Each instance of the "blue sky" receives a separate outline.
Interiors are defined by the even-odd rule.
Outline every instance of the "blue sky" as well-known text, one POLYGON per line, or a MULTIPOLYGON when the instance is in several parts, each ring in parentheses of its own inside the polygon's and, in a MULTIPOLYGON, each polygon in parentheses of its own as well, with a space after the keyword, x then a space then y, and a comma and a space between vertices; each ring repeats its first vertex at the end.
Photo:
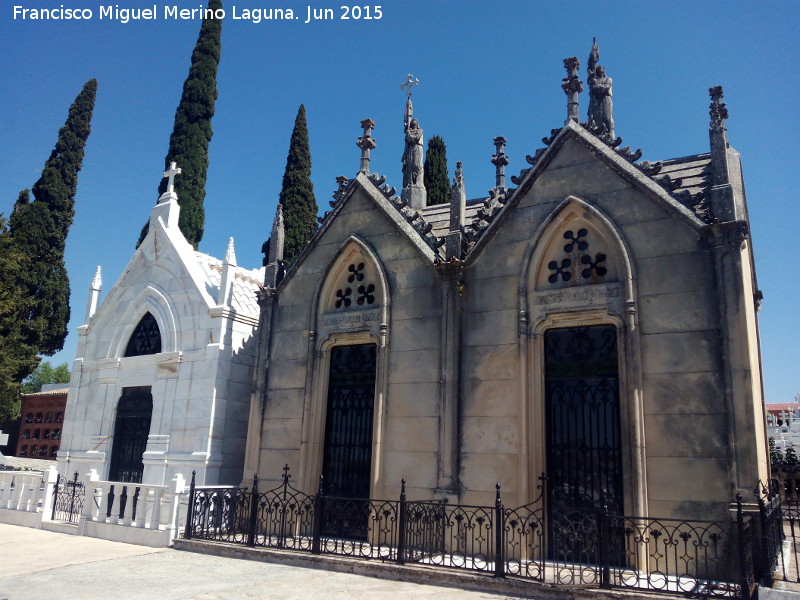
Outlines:
MULTIPOLYGON (((798 227, 798 86, 793 77, 800 57, 800 13, 795 2, 536 2, 532 0, 381 0, 381 20, 332 20, 304 23, 307 7, 332 8, 339 17, 343 2, 235 0, 237 8, 293 8, 301 19, 254 22, 231 19, 232 0, 226 0, 222 55, 206 199, 206 231, 200 250, 222 257, 229 236, 234 236, 239 264, 259 267, 261 244, 268 235, 279 191, 293 122, 300 102, 306 105, 313 165, 312 176, 319 207, 326 209, 338 175, 354 176, 359 164, 359 121, 370 116, 376 123, 372 168, 399 188, 404 96, 398 85, 409 71, 422 80, 414 95, 415 113, 428 137, 439 133, 446 140, 451 174, 457 160, 463 161, 469 198, 484 195, 493 184, 492 137, 503 134, 508 140, 509 173, 517 173, 551 129, 563 125, 567 101, 560 87, 564 57, 577 55, 585 65, 593 35, 599 39, 601 61, 614 81, 614 115, 617 135, 651 161, 708 151, 708 87, 723 84, 729 112, 729 142, 742 153, 759 283, 766 297, 760 316, 767 402, 789 401, 799 390, 797 356, 800 327, 798 261, 787 255, 798 227)), ((69 105, 88 78, 98 78, 99 91, 65 256, 72 287, 70 335, 54 362, 72 362, 76 348, 75 328, 82 323, 89 284, 97 264, 103 265, 104 292, 112 286, 133 253, 134 244, 155 200, 172 122, 200 22, 163 20, 163 5, 196 8, 201 3, 181 0, 117 1, 119 7, 152 7, 156 2, 159 20, 123 23, 98 19, 100 0, 7 0, 0 4, 0 74, 5 92, 0 96, 0 212, 9 213, 20 189, 32 186, 50 152, 69 105), (89 8, 95 13, 90 21, 37 21, 13 19, 14 4, 29 8, 89 8)), ((588 99, 583 92, 582 119, 588 99)))

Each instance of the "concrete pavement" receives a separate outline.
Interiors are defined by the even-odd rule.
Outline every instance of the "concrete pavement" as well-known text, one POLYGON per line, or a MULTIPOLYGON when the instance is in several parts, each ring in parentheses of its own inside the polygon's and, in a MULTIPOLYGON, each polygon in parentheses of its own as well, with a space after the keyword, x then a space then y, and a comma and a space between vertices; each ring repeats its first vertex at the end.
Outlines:
POLYGON ((510 596, 374 578, 359 575, 199 554, 171 549, 159 549, 0 524, 0 599, 19 600, 38 600, 43 597, 64 600, 244 600, 260 599, 279 600, 391 600, 399 598, 414 600, 509 600, 510 596))

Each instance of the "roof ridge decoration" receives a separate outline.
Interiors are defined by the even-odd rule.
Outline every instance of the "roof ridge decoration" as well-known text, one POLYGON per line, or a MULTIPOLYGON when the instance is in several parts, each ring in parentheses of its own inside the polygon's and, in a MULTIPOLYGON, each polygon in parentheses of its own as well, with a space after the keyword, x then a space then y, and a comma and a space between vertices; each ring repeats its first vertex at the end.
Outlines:
MULTIPOLYGON (((398 197, 396 188, 386 183, 386 176, 366 171, 360 170, 375 187, 418 233, 435 254, 439 255, 439 249, 447 242, 445 237, 439 237, 432 233, 433 225, 426 220, 419 210, 412 210, 408 205, 408 200, 398 197)), ((334 210, 348 195, 349 190, 355 179, 349 179, 343 176, 338 176, 336 180, 338 188, 332 194, 333 200, 329 202, 331 209, 317 219, 320 226, 324 225, 336 211, 334 210)), ((373 149, 376 145, 370 135, 375 123, 370 119, 365 119, 361 123, 365 130, 365 135, 359 138, 358 146, 362 148, 362 168, 364 164, 364 153, 368 158, 369 149, 373 149), (369 140, 368 148, 362 147, 362 140, 369 140)))
MULTIPOLYGON (((498 136, 493 139, 497 152, 492 156, 491 161, 496 166, 496 186, 488 190, 489 196, 485 199, 472 220, 470 224, 462 227, 465 244, 465 254, 475 245, 482 234, 506 206, 509 199, 517 188, 507 188, 505 180, 505 166, 509 164, 509 160, 505 152, 506 139, 502 136, 498 136)), ((518 184, 517 177, 511 176, 512 183, 518 184)))

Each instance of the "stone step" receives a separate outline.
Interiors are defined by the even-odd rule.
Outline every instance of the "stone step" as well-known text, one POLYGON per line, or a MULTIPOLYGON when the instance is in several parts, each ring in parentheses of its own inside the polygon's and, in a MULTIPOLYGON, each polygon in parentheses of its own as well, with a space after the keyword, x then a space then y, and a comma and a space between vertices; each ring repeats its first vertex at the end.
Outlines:
POLYGON ((50 521, 42 520, 41 529, 59 533, 63 533, 72 535, 76 535, 78 530, 78 525, 74 523, 70 523, 57 521, 50 521))

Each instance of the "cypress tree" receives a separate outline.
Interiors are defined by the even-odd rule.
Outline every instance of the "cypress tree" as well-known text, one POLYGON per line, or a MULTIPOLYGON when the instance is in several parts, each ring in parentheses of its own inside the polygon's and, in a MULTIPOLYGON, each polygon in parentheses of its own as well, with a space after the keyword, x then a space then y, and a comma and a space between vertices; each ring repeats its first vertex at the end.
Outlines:
MULTIPOLYGON (((311 169, 311 160, 306 119, 305 107, 301 104, 298 111, 293 130, 279 200, 283 207, 285 233, 284 250, 284 260, 288 263, 297 257, 316 229, 316 218, 318 209, 310 177, 311 169)), ((262 248, 266 255, 268 251, 268 242, 262 248)))
POLYGON ((14 275, 18 294, 25 299, 23 311, 19 314, 20 340, 24 345, 36 348, 40 354, 52 355, 63 347, 69 319, 69 283, 64 261, 66 238, 74 216, 74 198, 77 191, 78 174, 82 166, 85 145, 89 135, 98 81, 92 79, 86 83, 71 106, 65 125, 61 129, 54 149, 46 162, 41 176, 32 188, 34 201, 30 203, 27 191, 21 192, 9 221, 12 244, 25 263, 25 268, 14 275))
MULTIPOLYGON (((19 405, 20 381, 34 370, 38 362, 36 348, 24 343, 21 336, 21 315, 25 313, 28 299, 21 295, 17 279, 17 275, 27 269, 27 262, 15 246, 5 220, 0 214, 0 279, 3 283, 0 287, 0 428, 6 428, 2 424, 17 418, 19 414, 19 405)), ((27 189, 19 196, 27 198, 27 189)))
MULTIPOLYGON (((204 19, 192 55, 189 73, 184 83, 181 99, 176 110, 173 128, 165 161, 165 170, 169 169, 169 163, 175 161, 183 173, 173 181, 181 208, 179 226, 185 238, 196 249, 203 236, 204 228, 204 208, 205 188, 209 161, 208 148, 212 135, 211 119, 214 115, 217 96, 216 78, 221 52, 221 21, 217 19, 204 19)), ((222 8, 221 0, 209 0, 207 9, 216 11, 222 8)), ((167 179, 163 178, 158 189, 159 196, 166 191, 167 179)), ((141 244, 148 231, 148 224, 144 225, 137 246, 141 244)))
POLYGON ((436 135, 429 139, 424 164, 424 182, 427 192, 427 199, 428 205, 432 205, 446 203, 450 201, 450 194, 451 188, 448 173, 446 154, 446 146, 444 141, 440 136, 436 135))

